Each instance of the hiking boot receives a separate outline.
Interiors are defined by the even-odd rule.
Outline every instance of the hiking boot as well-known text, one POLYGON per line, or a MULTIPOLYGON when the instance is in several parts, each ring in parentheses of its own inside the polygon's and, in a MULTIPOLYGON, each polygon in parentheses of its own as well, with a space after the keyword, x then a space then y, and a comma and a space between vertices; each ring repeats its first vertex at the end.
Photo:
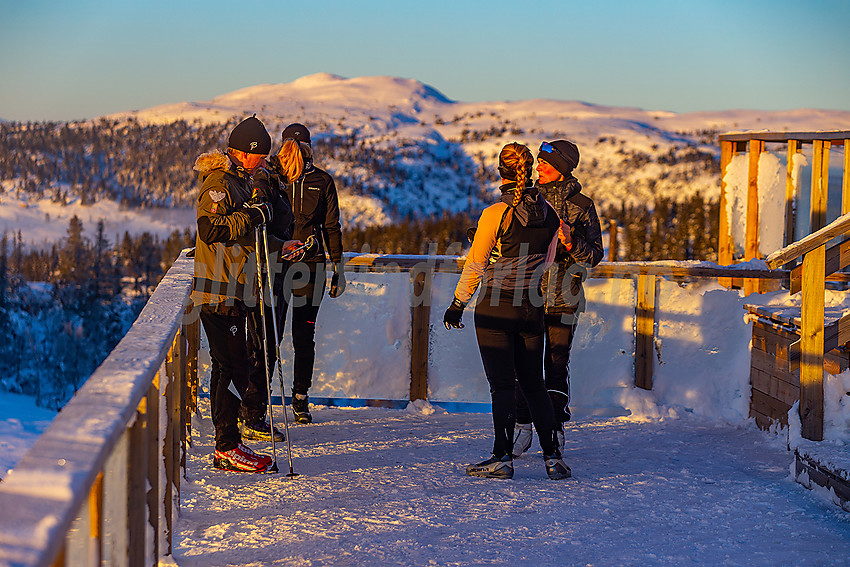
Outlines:
MULTIPOLYGON (((242 425, 242 437, 245 439, 265 441, 272 442, 272 427, 267 421, 260 421, 250 425, 246 423, 242 425)), ((273 428, 274 442, 281 442, 285 440, 284 434, 276 428, 273 428)))
POLYGON ((272 457, 254 452, 252 449, 240 442, 237 447, 242 451, 252 456, 268 462, 268 464, 271 464, 273 460, 272 457))
POLYGON ((299 424, 308 424, 312 422, 312 416, 310 413, 308 408, 309 404, 309 400, 307 394, 294 394, 292 400, 292 408, 295 422, 299 424))
POLYGON ((511 455, 505 455, 501 457, 494 456, 480 463, 468 465, 466 469, 466 475, 484 478, 512 479, 514 471, 511 455))
POLYGON ((549 455, 544 455, 544 461, 547 473, 550 479, 555 480, 565 479, 571 477, 571 470, 562 459, 560 454, 556 452, 555 454, 549 455))
POLYGON ((520 456, 529 449, 532 443, 533 435, 532 423, 525 424, 515 423, 514 436, 512 452, 513 457, 515 458, 520 456))
POLYGON ((258 455, 245 446, 240 443, 237 447, 228 451, 215 451, 213 463, 216 468, 232 471, 243 472, 265 472, 272 463, 272 459, 264 455, 258 455))

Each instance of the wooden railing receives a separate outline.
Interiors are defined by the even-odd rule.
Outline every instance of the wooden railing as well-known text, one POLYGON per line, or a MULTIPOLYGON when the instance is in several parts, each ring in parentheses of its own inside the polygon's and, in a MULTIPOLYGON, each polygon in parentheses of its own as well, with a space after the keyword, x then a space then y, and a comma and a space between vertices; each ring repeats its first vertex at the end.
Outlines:
POLYGON ((179 499, 181 468, 185 466, 185 450, 193 397, 187 390, 197 369, 198 322, 184 316, 192 284, 193 262, 184 252, 164 277, 128 333, 70 401, 0 485, 0 566, 105 565, 151 566, 171 553, 173 531, 179 499))
MULTIPOLYGON (((778 268, 802 256, 802 264, 797 272, 797 285, 802 290, 800 340, 791 347, 799 352, 800 368, 800 414, 803 438, 818 441, 823 440, 823 359, 824 353, 850 340, 850 315, 845 316, 832 323, 830 329, 825 329, 825 281, 828 276, 850 264, 846 241, 826 250, 826 244, 835 237, 847 233, 850 228, 850 213, 846 213, 832 223, 801 240, 771 254, 766 260, 768 267, 778 268)), ((794 353, 789 353, 789 357, 796 357, 794 353)), ((795 286, 792 278, 792 293, 795 286)))
MULTIPOLYGON (((635 280, 636 289, 635 318, 636 325, 634 378, 636 387, 652 390, 654 357, 657 278, 662 277, 678 280, 713 279, 720 281, 744 278, 756 281, 778 281, 790 279, 792 272, 785 270, 755 269, 738 266, 720 266, 707 262, 603 262, 586 272, 588 278, 623 278, 635 280)), ((457 256, 385 255, 369 254, 345 254, 346 271, 402 271, 411 273, 411 304, 412 308, 410 400, 427 398, 430 331, 431 283, 435 272, 460 273, 466 258, 457 256)), ((444 309, 447 305, 436 305, 436 309, 444 309)))
MULTIPOLYGON (((170 553, 180 489, 181 466, 185 466, 185 448, 197 397, 198 320, 185 308, 192 283, 193 260, 183 253, 164 277, 132 328, 0 486, 0 565, 75 565, 86 564, 155 565, 170 553)), ((659 277, 682 279, 741 277, 778 280, 791 276, 785 270, 751 270, 694 262, 627 262, 601 264, 589 271, 590 278, 630 278, 636 280, 635 385, 645 389, 652 389, 656 284, 659 277)), ((411 283, 411 401, 427 397, 431 293, 434 272, 460 273, 465 258, 454 256, 425 256, 346 254, 346 271, 409 272, 411 283)))

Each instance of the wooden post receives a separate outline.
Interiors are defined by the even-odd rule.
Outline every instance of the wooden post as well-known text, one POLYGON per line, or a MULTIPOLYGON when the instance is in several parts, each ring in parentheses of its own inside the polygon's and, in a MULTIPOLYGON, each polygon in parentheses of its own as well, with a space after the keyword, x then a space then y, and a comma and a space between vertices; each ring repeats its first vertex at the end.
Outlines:
POLYGON ((96 565, 100 565, 103 557, 103 472, 99 472, 90 490, 89 499, 90 533, 92 540, 92 564, 96 565))
POLYGON ((637 284, 637 295, 635 349, 635 386, 647 390, 652 390, 653 372, 655 307, 656 277, 653 275, 639 274, 637 284))
POLYGON ((826 225, 826 219, 828 188, 828 175, 829 155, 830 141, 814 140, 814 146, 812 170, 811 202, 810 217, 810 228, 809 232, 813 233, 822 228, 826 225))
POLYGON ((164 470, 164 486, 162 486, 163 509, 165 530, 165 541, 161 543, 162 555, 171 555, 171 536, 173 529, 173 513, 176 494, 175 486, 180 474, 174 474, 179 466, 179 453, 175 449, 175 444, 178 436, 175 428, 176 422, 174 416, 175 388, 177 381, 175 364, 180 361, 174 357, 178 342, 181 338, 178 331, 166 356, 164 366, 166 372, 159 374, 163 380, 165 413, 164 438, 162 442, 162 451, 164 470))
POLYGON ((184 404, 186 413, 185 418, 185 442, 190 447, 192 442, 191 431, 191 424, 192 414, 197 412, 198 402, 198 355, 200 339, 200 325, 199 308, 195 308, 190 302, 186 309, 183 326, 183 333, 186 338, 186 364, 184 404))
POLYGON ((128 453, 130 433, 130 429, 126 429, 120 438, 105 464, 103 474, 103 519, 103 565, 128 565, 128 535, 129 531, 128 522, 128 507, 133 496, 129 490, 128 479, 128 468, 129 462, 128 453))
POLYGON ((609 247, 608 262, 616 262, 618 258, 618 226, 616 220, 611 219, 609 223, 609 247))
POLYGON ((824 335, 825 244, 804 255, 801 316, 800 403, 801 433, 804 438, 816 441, 823 440, 823 369, 824 335))
POLYGON ((431 286, 433 275, 433 266, 425 266, 411 271, 412 286, 411 341, 411 373, 410 400, 427 399, 427 384, 429 349, 431 286))
MULTIPOLYGON (((732 264, 733 260, 733 245, 731 231, 731 220, 728 213, 728 204, 727 185, 724 178, 728 166, 734 154, 734 143, 730 141, 721 141, 721 185, 719 209, 718 262, 722 265, 727 266, 732 264)), ((719 284, 729 288, 732 286, 732 278, 719 278, 719 284)))
POLYGON ((785 202, 785 219, 784 246, 787 246, 794 242, 795 236, 795 206, 794 208, 796 189, 793 178, 793 166, 794 156, 801 151, 799 141, 795 140, 788 140, 787 151, 786 183, 785 202))
POLYGON ((146 522, 148 514, 147 493, 148 460, 147 441, 148 418, 150 413, 147 396, 142 399, 137 411, 135 421, 128 431, 129 447, 127 453, 127 492, 128 503, 127 507, 128 515, 127 523, 128 527, 128 566, 133 567, 142 567, 148 565, 146 558, 147 553, 146 544, 146 522))
MULTIPOLYGON (((748 155, 748 173, 747 196, 745 247, 745 260, 755 259, 759 257, 759 230, 758 179, 759 159, 764 147, 764 142, 759 140, 750 140, 748 155)), ((744 280, 744 291, 745 295, 759 291, 759 280, 750 278, 744 280)))
POLYGON ((147 455, 147 476, 148 488, 146 502, 148 510, 148 529, 152 529, 153 537, 152 548, 145 551, 153 558, 151 565, 155 565, 160 555, 160 489, 159 468, 162 454, 159 437, 160 401, 159 403, 161 375, 162 369, 154 378, 147 394, 146 431, 146 442, 145 451, 147 455))
POLYGON ((850 139, 844 140, 844 161, 843 174, 842 197, 842 215, 843 215, 850 211, 850 139))
POLYGON ((174 359, 174 374, 172 378, 171 393, 173 397, 171 408, 171 426, 173 430, 172 443, 172 449, 175 460, 173 467, 174 500, 175 506, 179 509, 180 495, 180 486, 181 468, 185 468, 185 456, 183 451, 184 443, 184 433, 185 429, 182 425, 184 416, 184 398, 186 378, 186 343, 182 327, 178 331, 172 348, 174 359))

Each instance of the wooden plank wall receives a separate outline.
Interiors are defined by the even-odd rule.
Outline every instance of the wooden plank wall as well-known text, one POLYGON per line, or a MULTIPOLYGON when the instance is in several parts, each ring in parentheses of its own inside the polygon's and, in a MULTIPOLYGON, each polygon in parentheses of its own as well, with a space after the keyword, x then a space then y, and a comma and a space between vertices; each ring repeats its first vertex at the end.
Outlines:
MULTIPOLYGON (((787 426, 787 415, 794 403, 800 400, 801 389, 799 365, 796 370, 790 370, 790 344, 798 340, 799 336, 782 325, 761 319, 753 322, 753 333, 750 380, 751 386, 751 400, 750 417, 755 418, 757 425, 766 430, 775 422, 787 426)), ((836 349, 824 354, 823 369, 832 374, 837 374, 850 367, 850 353, 843 350, 836 349)))
POLYGON ((750 417, 754 417, 758 426, 767 429, 775 421, 787 426, 787 414, 792 406, 799 398, 800 387, 799 372, 792 373, 789 369, 789 344, 797 339, 797 336, 779 327, 757 320, 753 325, 753 335, 751 355, 751 368, 750 379, 752 390, 750 417))

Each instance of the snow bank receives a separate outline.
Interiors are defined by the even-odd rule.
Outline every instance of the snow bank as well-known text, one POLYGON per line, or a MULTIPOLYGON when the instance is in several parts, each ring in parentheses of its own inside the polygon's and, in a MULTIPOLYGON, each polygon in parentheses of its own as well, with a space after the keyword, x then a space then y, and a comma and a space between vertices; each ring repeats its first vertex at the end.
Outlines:
MULTIPOLYGON (((631 279, 590 279, 585 284, 588 306, 579 320, 570 363, 572 411, 577 418, 592 416, 630 416, 634 419, 655 419, 689 413, 741 424, 748 419, 750 326, 744 319, 743 299, 738 291, 729 291, 711 282, 682 285, 659 279, 653 391, 634 388, 634 324, 635 284, 631 279)), ((349 273, 347 291, 337 299, 324 298, 318 315, 316 337, 316 364, 311 395, 315 397, 408 399, 410 383, 410 274, 349 273)), ((472 307, 466 309, 463 329, 447 331, 441 323, 445 307, 450 303, 459 274, 436 273, 433 280, 430 319, 430 350, 428 372, 428 401, 490 403, 489 385, 485 377, 475 336, 472 307)), ((286 388, 292 385, 292 360, 291 331, 286 323, 281 347, 286 388)), ((202 353, 201 370, 208 368, 208 355, 202 353)), ((274 394, 279 395, 276 378, 274 394)))

